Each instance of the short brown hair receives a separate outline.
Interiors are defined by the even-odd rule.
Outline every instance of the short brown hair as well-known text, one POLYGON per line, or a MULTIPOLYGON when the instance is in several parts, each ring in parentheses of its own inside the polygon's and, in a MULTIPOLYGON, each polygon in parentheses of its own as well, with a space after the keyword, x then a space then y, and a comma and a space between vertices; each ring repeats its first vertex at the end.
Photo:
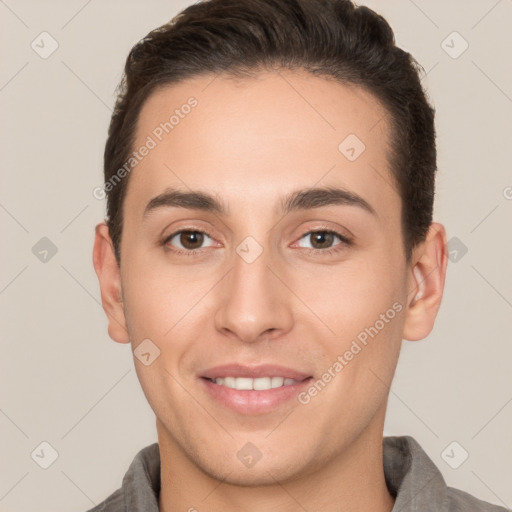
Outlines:
MULTIPOLYGON (((104 155, 104 175, 106 184, 127 161, 132 150, 138 117, 144 103, 156 88, 203 74, 222 72, 232 76, 251 76, 264 69, 303 69, 315 75, 363 87, 377 97, 390 115, 392 138, 390 153, 391 170, 402 201, 402 227, 405 253, 409 260, 413 246, 424 239, 432 219, 436 165, 434 110, 428 102, 420 80, 420 66, 411 55, 396 46, 392 29, 384 18, 365 6, 356 6, 349 0, 206 0, 189 6, 169 22, 151 32, 134 46, 128 55, 108 133, 104 155)), ((128 179, 123 179, 107 192, 107 221, 118 263, 120 263, 120 245, 123 223, 123 205, 128 179)))

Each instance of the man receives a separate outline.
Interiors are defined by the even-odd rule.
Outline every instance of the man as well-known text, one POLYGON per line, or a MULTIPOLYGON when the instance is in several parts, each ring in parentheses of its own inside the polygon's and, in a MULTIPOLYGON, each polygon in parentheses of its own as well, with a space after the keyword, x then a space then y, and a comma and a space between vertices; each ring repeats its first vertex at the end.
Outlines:
POLYGON ((94 262, 112 340, 132 344, 137 375, 156 417, 158 442, 140 451, 118 490, 93 511, 269 511, 321 510, 408 511, 505 510, 447 487, 435 466, 412 437, 382 438, 386 404, 402 340, 420 340, 430 333, 442 298, 447 261, 445 229, 432 219, 436 163, 434 113, 426 100, 413 57, 395 46, 391 28, 381 16, 345 0, 212 0, 192 5, 171 22, 151 32, 129 54, 105 149, 105 187, 109 217, 96 228, 94 262))

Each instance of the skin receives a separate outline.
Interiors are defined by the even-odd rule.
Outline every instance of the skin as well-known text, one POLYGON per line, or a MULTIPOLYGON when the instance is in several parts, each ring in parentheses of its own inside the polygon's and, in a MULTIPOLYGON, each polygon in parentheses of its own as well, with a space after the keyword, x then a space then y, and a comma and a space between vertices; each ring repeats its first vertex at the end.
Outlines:
POLYGON ((149 367, 133 359, 144 392, 155 413, 162 465, 161 510, 261 511, 340 510, 391 511, 394 502, 385 485, 382 462, 382 434, 387 400, 402 341, 426 338, 432 328, 442 297, 447 262, 445 229, 433 222, 424 242, 415 247, 410 263, 405 260, 401 224, 401 200, 395 189, 388 163, 389 126, 385 110, 374 96, 360 88, 343 85, 299 71, 261 72, 256 78, 232 79, 226 76, 201 76, 157 91, 147 100, 139 118, 135 147, 142 145, 153 129, 193 95, 199 103, 131 172, 125 201, 120 268, 116 262, 106 223, 96 226, 94 260, 111 339, 137 347, 147 337, 162 351, 149 367), (403 308, 306 406, 292 399, 275 411, 259 415, 243 414, 224 408, 206 394, 198 376, 207 368, 231 362, 281 364, 320 378, 365 327, 371 326, 396 302, 403 308), (315 186, 339 186, 364 199, 374 209, 375 215, 356 205, 329 205, 281 214, 278 200, 292 191, 315 186), (147 203, 169 187, 213 193, 228 206, 227 215, 175 207, 161 207, 142 217, 147 203), (337 148, 348 134, 356 134, 367 147, 352 163, 337 148), (248 264, 235 249, 249 235, 264 249, 256 260, 248 264), (250 469, 239 461, 237 453, 248 441, 257 447, 262 458, 250 469), (163 244, 162 240, 180 229, 208 232, 202 243, 178 236, 163 244), (353 241, 348 246, 335 236, 322 243, 307 232, 333 230, 353 241), (172 251, 186 249, 201 248, 193 256, 172 251))

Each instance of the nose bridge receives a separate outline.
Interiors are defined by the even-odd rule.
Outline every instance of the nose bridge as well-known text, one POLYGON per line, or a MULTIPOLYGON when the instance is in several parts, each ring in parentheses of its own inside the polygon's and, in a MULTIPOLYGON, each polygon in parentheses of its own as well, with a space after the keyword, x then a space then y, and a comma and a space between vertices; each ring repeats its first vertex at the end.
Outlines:
POLYGON ((215 322, 217 329, 231 332, 244 342, 252 342, 267 334, 270 329, 278 333, 291 329, 292 315, 289 301, 286 296, 286 289, 279 281, 268 266, 272 266, 269 250, 261 245, 253 237, 247 237, 238 245, 234 254, 232 270, 223 282, 223 294, 215 315, 215 322))

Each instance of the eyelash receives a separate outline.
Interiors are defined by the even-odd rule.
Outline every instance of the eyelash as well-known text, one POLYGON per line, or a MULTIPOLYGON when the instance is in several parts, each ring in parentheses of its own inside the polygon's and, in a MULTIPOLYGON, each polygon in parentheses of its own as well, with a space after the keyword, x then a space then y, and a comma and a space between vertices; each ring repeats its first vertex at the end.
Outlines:
MULTIPOLYGON (((352 245, 352 240, 336 231, 325 227, 319 227, 319 228, 305 232, 297 239, 300 240, 309 235, 317 233, 323 233, 332 234, 338 237, 341 243, 327 249, 301 248, 310 254, 327 256, 336 253, 344 248, 352 245)), ((161 245, 166 246, 175 236, 184 232, 199 233, 204 234, 213 239, 213 236, 207 231, 196 229, 191 229, 183 228, 169 235, 162 240, 161 245)), ((202 248, 187 250, 173 248, 168 250, 179 255, 194 256, 203 250, 202 248)))

